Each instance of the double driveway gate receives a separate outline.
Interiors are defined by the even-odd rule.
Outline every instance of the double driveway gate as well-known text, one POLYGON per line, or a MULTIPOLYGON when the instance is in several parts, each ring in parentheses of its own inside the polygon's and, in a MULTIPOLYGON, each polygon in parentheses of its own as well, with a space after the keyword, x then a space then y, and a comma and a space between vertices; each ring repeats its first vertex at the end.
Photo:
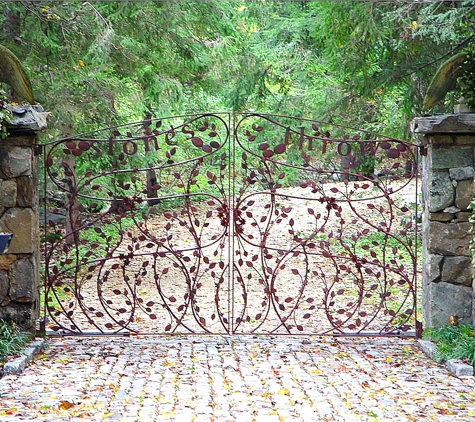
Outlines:
POLYGON ((204 114, 149 120, 59 140, 44 147, 45 189, 45 329, 66 334, 109 333, 179 334, 184 333, 241 334, 326 334, 341 335, 374 334, 413 334, 417 324, 417 223, 417 155, 412 145, 395 139, 310 120, 252 113, 248 114, 204 114))

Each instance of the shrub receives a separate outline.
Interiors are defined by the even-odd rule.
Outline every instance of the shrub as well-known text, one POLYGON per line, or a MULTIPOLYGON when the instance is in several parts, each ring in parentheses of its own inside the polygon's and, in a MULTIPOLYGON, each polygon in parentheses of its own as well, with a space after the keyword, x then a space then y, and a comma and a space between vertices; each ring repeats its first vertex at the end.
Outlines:
POLYGON ((16 325, 0 320, 0 362, 6 361, 9 356, 14 355, 20 353, 23 348, 28 341, 30 337, 28 333, 21 332, 16 325))
POLYGON ((436 344, 438 357, 444 360, 455 359, 467 360, 471 365, 475 367, 475 327, 471 325, 465 325, 455 326, 447 325, 434 330, 433 328, 425 330, 424 337, 428 338, 436 344))

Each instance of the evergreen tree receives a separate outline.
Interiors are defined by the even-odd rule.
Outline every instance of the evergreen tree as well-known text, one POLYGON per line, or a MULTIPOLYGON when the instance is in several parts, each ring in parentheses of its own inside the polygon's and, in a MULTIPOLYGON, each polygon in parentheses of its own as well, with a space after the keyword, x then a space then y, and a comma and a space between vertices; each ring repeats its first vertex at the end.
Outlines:
MULTIPOLYGON (((408 124, 421 110, 424 95, 431 77, 442 60, 473 43, 474 2, 415 2, 215 1, 114 2, 6 2, 2 4, 0 43, 15 53, 29 74, 37 100, 52 113, 49 136, 53 137, 143 118, 148 113, 158 116, 205 111, 259 111, 310 117, 364 128, 400 137, 408 135, 408 124)), ((450 110, 450 100, 432 111, 450 110)))

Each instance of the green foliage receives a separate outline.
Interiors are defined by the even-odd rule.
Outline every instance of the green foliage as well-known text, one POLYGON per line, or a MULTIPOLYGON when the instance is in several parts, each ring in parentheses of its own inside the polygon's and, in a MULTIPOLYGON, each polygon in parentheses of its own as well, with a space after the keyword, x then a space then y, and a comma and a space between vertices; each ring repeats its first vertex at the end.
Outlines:
POLYGON ((4 139, 7 135, 7 130, 6 125, 11 121, 12 117, 12 110, 11 105, 7 102, 6 94, 4 90, 0 88, 0 139, 4 139))
POLYGON ((428 338, 436 344, 437 348, 437 357, 445 361, 449 359, 456 359, 467 360, 473 366, 475 366, 475 327, 471 325, 462 325, 458 326, 446 325, 437 329, 433 328, 424 331, 424 338, 428 338))
POLYGON ((5 40, 21 58, 33 76, 33 85, 43 106, 54 113, 49 125, 51 137, 83 132, 99 127, 142 118, 147 110, 159 108, 158 113, 177 114, 190 111, 194 106, 193 96, 195 92, 202 98, 211 97, 203 92, 212 90, 221 83, 224 75, 222 63, 229 60, 229 40, 236 38, 234 29, 227 16, 230 7, 216 2, 103 2, 69 3, 31 2, 27 4, 14 3, 5 5, 4 18, 10 13, 21 22, 15 30, 15 36, 5 40), (221 41, 226 41, 226 48, 222 48, 221 41))
MULTIPOLYGON (((40 103, 53 114, 49 124, 51 138, 88 131, 95 128, 140 119, 147 113, 159 116, 206 111, 257 111, 311 117, 375 131, 397 137, 410 136, 408 122, 421 110, 424 93, 432 75, 443 59, 470 44, 475 11, 470 2, 303 2, 246 1, 225 2, 216 0, 184 2, 7 2, 4 7, 1 42, 14 51, 26 68, 40 103)), ((451 104, 441 104, 436 111, 446 111, 451 104)))
POLYGON ((20 353, 30 338, 29 334, 20 331, 16 325, 9 323, 3 320, 0 320, 0 361, 6 361, 9 356, 14 355, 20 353))
MULTIPOLYGON (((88 228, 81 232, 81 235, 88 240, 88 244, 92 243, 96 243, 99 245, 99 249, 111 244, 115 244, 126 229, 134 226, 134 220, 129 217, 117 217, 117 221, 112 220, 106 224, 101 224, 100 232, 93 227, 88 228)), ((79 250, 82 255, 90 250, 80 245, 79 250)), ((92 256, 101 256, 101 254, 93 253, 92 256)))
MULTIPOLYGON (((475 225, 475 198, 472 198, 471 204, 470 205, 471 213, 469 221, 472 225, 472 226, 475 225)), ((475 239, 473 236, 470 242, 471 261, 473 266, 475 267, 475 239)))
POLYGON ((475 45, 471 45, 465 52, 466 54, 466 58, 462 66, 463 71, 460 77, 456 80, 457 86, 457 90, 460 94, 463 99, 465 104, 471 108, 475 108, 475 45))
MULTIPOLYGON (((368 256, 370 252, 375 254, 375 258, 382 261, 389 260, 395 260, 396 256, 399 264, 407 265, 410 269, 412 265, 412 257, 407 248, 406 239, 395 237, 379 231, 374 231, 363 236, 359 236, 356 240, 350 237, 345 238, 341 241, 337 239, 333 239, 333 245, 339 253, 344 254, 348 252, 360 257, 364 256, 368 256), (391 256, 388 251, 397 251, 397 256, 394 252, 391 256)), ((421 242, 418 242, 417 247, 410 251, 415 255, 417 259, 421 259, 422 255, 422 247, 421 242)))

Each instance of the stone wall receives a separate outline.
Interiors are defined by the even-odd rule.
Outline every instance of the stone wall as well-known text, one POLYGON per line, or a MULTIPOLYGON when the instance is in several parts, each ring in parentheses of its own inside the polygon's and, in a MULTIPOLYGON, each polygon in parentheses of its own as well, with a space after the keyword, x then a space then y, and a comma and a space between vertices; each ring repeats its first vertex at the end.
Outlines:
POLYGON ((46 114, 30 106, 14 108, 14 123, 9 128, 11 135, 6 139, 0 139, 0 232, 14 234, 7 252, 0 255, 0 319, 17 323, 20 328, 25 331, 34 332, 39 313, 40 260, 38 180, 38 160, 37 156, 38 148, 36 130, 43 130, 46 126, 46 114))
POLYGON ((461 323, 474 323, 474 299, 473 272, 470 245, 473 238, 472 225, 469 221, 471 215, 470 204, 474 195, 475 114, 460 114, 422 117, 413 120, 414 132, 419 135, 423 153, 422 161, 423 225, 422 241, 423 245, 423 314, 425 327, 438 327, 447 323, 449 316, 457 315, 461 323))

